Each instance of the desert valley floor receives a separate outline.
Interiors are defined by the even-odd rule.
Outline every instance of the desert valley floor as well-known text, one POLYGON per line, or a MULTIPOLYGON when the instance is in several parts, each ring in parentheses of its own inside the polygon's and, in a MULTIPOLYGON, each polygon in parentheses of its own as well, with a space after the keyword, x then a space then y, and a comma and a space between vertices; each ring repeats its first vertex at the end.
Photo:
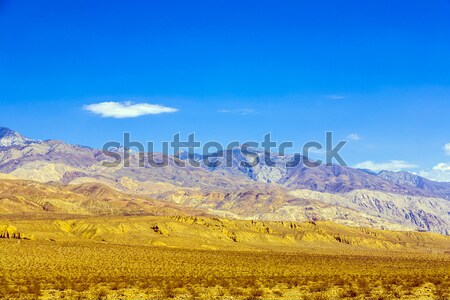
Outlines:
POLYGON ((159 217, 151 216, 109 217, 76 217, 68 215, 42 216, 30 215, 4 216, 0 218, 0 284, 0 298, 8 299, 240 299, 448 299, 450 282, 450 237, 434 233, 399 232, 347 227, 330 222, 277 222, 241 221, 203 217, 159 217))

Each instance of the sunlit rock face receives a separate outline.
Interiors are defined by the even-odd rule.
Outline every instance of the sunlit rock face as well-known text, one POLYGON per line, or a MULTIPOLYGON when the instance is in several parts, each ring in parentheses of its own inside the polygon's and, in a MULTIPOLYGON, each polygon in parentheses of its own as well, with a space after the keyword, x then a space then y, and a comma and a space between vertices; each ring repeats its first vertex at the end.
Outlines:
POLYGON ((33 142, 38 142, 27 138, 16 132, 10 129, 2 127, 0 127, 0 147, 22 146, 28 145, 29 144, 33 142))

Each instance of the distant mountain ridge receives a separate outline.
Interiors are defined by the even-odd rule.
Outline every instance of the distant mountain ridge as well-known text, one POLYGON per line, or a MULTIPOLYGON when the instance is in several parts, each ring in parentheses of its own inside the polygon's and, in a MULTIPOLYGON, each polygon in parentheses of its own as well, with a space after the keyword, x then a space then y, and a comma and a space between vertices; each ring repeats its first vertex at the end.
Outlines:
MULTIPOLYGON (((382 171, 377 173, 366 170, 350 168, 337 165, 327 166, 323 165, 315 168, 310 168, 301 164, 297 167, 291 168, 282 167, 289 161, 293 161, 293 156, 289 155, 280 156, 274 153, 270 153, 271 159, 278 164, 275 166, 267 166, 263 159, 264 151, 255 152, 258 154, 260 163, 253 167, 243 167, 238 164, 242 161, 248 161, 247 158, 238 151, 231 150, 221 152, 221 157, 232 157, 232 167, 224 166, 225 162, 221 166, 208 168, 211 171, 226 171, 232 174, 244 173, 249 179, 259 182, 268 183, 277 183, 290 188, 300 188, 332 193, 341 192, 348 192, 355 189, 368 189, 405 194, 425 196, 440 197, 450 200, 450 182, 434 182, 425 178, 406 172, 398 172, 382 171)), ((179 158, 185 160, 189 159, 186 153, 179 158)), ((204 158, 197 153, 194 158, 198 160, 204 158)))
POLYGON ((404 171, 398 172, 386 171, 382 171, 377 175, 384 179, 397 184, 407 185, 424 190, 428 191, 434 195, 442 197, 446 199, 450 200, 450 183, 446 182, 438 182, 432 181, 423 177, 416 175, 404 171))
MULTIPOLYGON (((28 179, 46 183, 51 182, 66 185, 78 185, 88 183, 96 183, 109 186, 122 193, 142 196, 201 210, 208 214, 241 219, 282 220, 293 221, 316 220, 331 220, 344 224, 369 226, 380 228, 427 230, 448 234, 450 226, 450 183, 439 183, 405 172, 394 173, 386 171, 375 173, 336 165, 311 168, 300 165, 294 168, 282 167, 284 163, 292 157, 272 154, 272 158, 280 164, 274 167, 265 165, 263 158, 255 167, 241 167, 238 162, 248 159, 238 151, 227 152, 233 163, 231 168, 223 166, 196 168, 188 165, 182 169, 173 163, 164 168, 155 168, 146 163, 144 168, 138 167, 139 153, 130 154, 130 167, 103 167, 102 163, 111 159, 100 150, 69 144, 57 140, 38 141, 29 139, 9 129, 0 128, 0 171, 4 178, 28 179), (297 192, 310 190, 316 194, 297 192)), ((169 158, 185 160, 189 158, 185 152, 178 157, 169 158)), ((196 160, 204 157, 196 154, 196 160)))
MULTIPOLYGON (((253 167, 243 167, 239 165, 241 161, 248 159, 238 151, 230 151, 224 154, 225 157, 232 157, 232 168, 224 166, 205 168, 208 172, 222 176, 245 176, 251 181, 280 184, 289 188, 300 188, 332 193, 341 192, 348 192, 355 189, 366 189, 413 195, 439 197, 450 200, 450 182, 435 182, 407 172, 400 172, 382 171, 377 174, 358 169, 336 165, 311 168, 300 165, 294 168, 282 167, 286 162, 292 159, 290 155, 282 156, 271 153, 271 158, 278 163, 276 167, 267 166, 262 158, 263 152, 259 152, 260 164, 253 167)), ((3 149, 0 158, 0 173, 10 173, 25 164, 41 160, 59 163, 75 168, 86 168, 97 164, 108 159, 102 151, 83 146, 65 144, 64 142, 53 140, 42 141, 30 139, 8 128, 0 127, 0 145, 3 149)), ((61 174, 67 184, 70 177, 81 177, 85 173, 81 172, 61 174)), ((186 152, 180 154, 179 159, 184 160, 189 159, 186 152)), ((200 160, 205 157, 196 153, 195 159, 200 160)), ((195 168, 187 166, 186 170, 192 170, 195 168)), ((155 173, 164 173, 157 169, 155 173)), ((136 159, 136 152, 131 156, 136 159)), ((150 168, 147 164, 146 169, 150 168)))

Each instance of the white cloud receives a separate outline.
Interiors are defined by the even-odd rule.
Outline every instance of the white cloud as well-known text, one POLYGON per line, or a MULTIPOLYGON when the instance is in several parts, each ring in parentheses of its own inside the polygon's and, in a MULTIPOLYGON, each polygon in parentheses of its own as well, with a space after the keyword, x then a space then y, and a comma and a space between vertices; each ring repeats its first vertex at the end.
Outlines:
MULTIPOLYGON (((443 182, 450 182, 450 163, 438 163, 438 164, 434 166, 431 170, 423 170, 418 173, 418 175, 434 181, 443 182)), ((446 143, 448 144, 444 145, 442 149, 443 149, 446 155, 450 156, 450 143, 446 143)))
POLYGON ((443 150, 444 150, 446 155, 450 156, 450 143, 446 143, 448 144, 444 145, 443 150))
POLYGON ((145 115, 151 115, 165 113, 170 113, 178 111, 178 109, 164 106, 156 104, 140 103, 135 103, 128 101, 124 102, 104 102, 87 105, 83 106, 83 110, 84 109, 98 115, 102 117, 117 118, 119 119, 124 118, 133 118, 145 115))
POLYGON ((418 175, 434 181, 445 182, 450 182, 450 163, 440 163, 435 166, 429 171, 424 170, 419 172, 418 175))
POLYGON ((255 110, 246 108, 241 108, 243 109, 219 109, 218 112, 221 113, 228 113, 239 114, 243 115, 254 114, 255 112, 255 110))
POLYGON ((359 163, 355 165, 354 164, 354 168, 364 169, 368 169, 374 171, 382 171, 384 170, 397 172, 406 169, 410 169, 417 168, 417 165, 412 164, 408 162, 401 160, 390 160, 392 161, 381 163, 376 163, 372 161, 367 161, 359 163))
POLYGON ((352 133, 348 135, 347 138, 347 139, 355 141, 361 140, 361 138, 358 134, 354 133, 352 133))
POLYGON ((433 170, 436 171, 450 171, 450 164, 443 163, 439 163, 439 164, 433 167, 433 170))
MULTIPOLYGON (((418 173, 418 175, 434 181, 443 182, 450 182, 450 163, 438 163, 438 164, 434 166, 431 170, 423 170, 418 173)), ((442 147, 444 148, 442 148, 447 156, 450 156, 450 143, 447 143, 447 144, 442 147)))

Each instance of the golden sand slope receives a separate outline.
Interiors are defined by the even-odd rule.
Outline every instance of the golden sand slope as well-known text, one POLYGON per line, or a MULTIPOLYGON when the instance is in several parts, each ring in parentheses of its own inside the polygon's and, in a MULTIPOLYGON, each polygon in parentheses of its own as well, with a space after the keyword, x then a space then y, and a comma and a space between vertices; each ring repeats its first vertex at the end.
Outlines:
POLYGON ((365 249, 369 251, 388 251, 443 253, 450 250, 450 237, 431 233, 383 231, 364 228, 348 227, 330 222, 307 222, 303 223, 287 222, 272 222, 233 220, 204 217, 170 216, 91 217, 75 218, 68 216, 62 218, 45 216, 40 219, 30 218, 24 220, 25 214, 14 216, 3 216, 0 220, 0 235, 5 236, 7 232, 11 238, 14 234, 26 239, 37 240, 99 242, 114 244, 141 245, 157 245, 190 249, 212 249, 221 250, 225 249, 246 250, 294 251, 309 249, 316 251, 323 249, 333 249, 334 253, 365 249))

